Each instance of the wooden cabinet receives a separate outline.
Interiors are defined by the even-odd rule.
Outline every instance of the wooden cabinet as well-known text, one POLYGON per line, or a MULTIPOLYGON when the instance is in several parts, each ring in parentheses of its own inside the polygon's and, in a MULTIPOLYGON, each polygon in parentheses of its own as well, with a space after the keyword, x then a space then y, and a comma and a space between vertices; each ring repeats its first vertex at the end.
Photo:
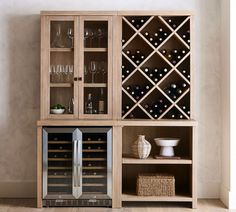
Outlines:
POLYGON ((180 13, 170 13, 145 11, 89 12, 66 12, 46 11, 41 13, 41 118, 38 123, 38 207, 42 206, 42 147, 42 127, 78 127, 82 126, 91 127, 112 127, 112 208, 120 208, 123 203, 134 201, 145 202, 149 201, 190 202, 195 209, 197 204, 196 181, 196 139, 197 123, 195 119, 194 105, 193 18, 190 12, 180 13), (136 179, 139 173, 167 173, 175 176, 175 183, 176 195, 171 197, 145 196, 136 196, 136 179), (175 149, 178 158, 155 159, 160 150, 153 141, 155 137, 176 137, 180 139, 180 143, 175 149), (145 135, 153 147, 148 159, 137 159, 132 157, 131 150, 132 142, 141 134, 145 135), (60 114, 56 114, 59 109, 60 114))
POLYGON ((41 59, 41 119, 111 119, 112 117, 112 52, 112 16, 54 16, 42 16, 41 49, 42 50, 41 59), (63 108, 63 112, 56 110, 58 106, 63 108))

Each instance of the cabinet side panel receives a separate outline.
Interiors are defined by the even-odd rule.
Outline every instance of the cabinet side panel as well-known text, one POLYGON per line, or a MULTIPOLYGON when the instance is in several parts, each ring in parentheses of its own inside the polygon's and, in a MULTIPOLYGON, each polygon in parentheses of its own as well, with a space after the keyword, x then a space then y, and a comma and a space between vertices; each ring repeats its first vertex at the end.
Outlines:
POLYGON ((38 127, 37 130, 37 207, 40 208, 42 207, 42 127, 38 127))
POLYGON ((113 127, 113 169, 112 167, 113 178, 112 197, 112 208, 120 208, 121 206, 121 187, 122 165, 122 127, 113 127))

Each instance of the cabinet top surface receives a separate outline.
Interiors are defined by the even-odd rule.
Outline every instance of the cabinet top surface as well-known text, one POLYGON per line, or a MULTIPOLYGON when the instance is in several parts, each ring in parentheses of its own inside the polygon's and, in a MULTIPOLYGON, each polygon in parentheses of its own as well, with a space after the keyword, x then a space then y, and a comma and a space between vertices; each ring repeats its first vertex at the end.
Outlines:
POLYGON ((184 10, 184 11, 179 10, 171 11, 166 11, 148 10, 149 11, 144 10, 142 11, 138 10, 134 10, 130 11, 131 10, 123 11, 103 11, 97 10, 99 11, 42 11, 39 13, 43 16, 63 15, 65 16, 76 15, 122 15, 164 15, 173 15, 177 16, 188 15, 193 15, 193 11, 188 11, 184 10))
POLYGON ((37 122, 37 126, 96 126, 124 126, 197 126, 197 121, 193 120, 158 120, 160 121, 150 120, 40 120, 37 122))

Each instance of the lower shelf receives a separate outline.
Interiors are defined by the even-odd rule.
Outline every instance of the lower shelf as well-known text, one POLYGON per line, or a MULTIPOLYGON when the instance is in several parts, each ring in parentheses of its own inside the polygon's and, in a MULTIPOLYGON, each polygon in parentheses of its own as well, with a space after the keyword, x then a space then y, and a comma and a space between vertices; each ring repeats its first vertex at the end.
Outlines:
POLYGON ((178 195, 178 194, 174 196, 138 196, 133 193, 123 193, 122 196, 122 201, 150 201, 148 202, 156 201, 163 202, 161 201, 170 202, 192 202, 193 198, 191 196, 185 195, 178 195))

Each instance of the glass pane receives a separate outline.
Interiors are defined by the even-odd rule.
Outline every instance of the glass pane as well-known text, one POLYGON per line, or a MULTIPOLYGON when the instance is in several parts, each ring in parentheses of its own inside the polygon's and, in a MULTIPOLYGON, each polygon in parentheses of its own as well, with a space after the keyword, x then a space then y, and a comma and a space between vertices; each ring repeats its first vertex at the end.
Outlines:
POLYGON ((89 88, 84 88, 84 113, 87 114, 107 114, 107 88, 105 87, 91 87, 93 88, 87 87, 89 88))
POLYGON ((73 48, 74 44, 74 28, 73 21, 51 21, 50 30, 50 42, 51 48, 73 48))
POLYGON ((72 133, 49 133, 48 136, 48 194, 51 195, 56 194, 54 195, 72 194, 72 133))
POLYGON ((87 83, 107 83, 107 79, 108 75, 107 72, 108 72, 107 68, 108 64, 107 59, 107 52, 87 52, 85 53, 84 62, 84 82, 87 83))
POLYGON ((108 45, 108 38, 107 40, 108 34, 108 22, 106 21, 85 21, 84 26, 84 47, 87 48, 97 48, 95 47, 102 48, 106 48, 108 45))
POLYGON ((83 194, 107 194, 107 134, 105 133, 100 133, 94 132, 96 133, 83 133, 83 182, 82 180, 83 186, 83 194))
POLYGON ((51 48, 50 53, 50 65, 49 69, 50 81, 50 114, 73 114, 74 112, 74 77, 74 53, 73 49, 74 45, 74 21, 51 21, 50 28, 50 44, 51 48))
POLYGON ((50 90, 50 114, 73 114, 74 112, 74 104, 73 91, 73 87, 51 87, 50 90))

